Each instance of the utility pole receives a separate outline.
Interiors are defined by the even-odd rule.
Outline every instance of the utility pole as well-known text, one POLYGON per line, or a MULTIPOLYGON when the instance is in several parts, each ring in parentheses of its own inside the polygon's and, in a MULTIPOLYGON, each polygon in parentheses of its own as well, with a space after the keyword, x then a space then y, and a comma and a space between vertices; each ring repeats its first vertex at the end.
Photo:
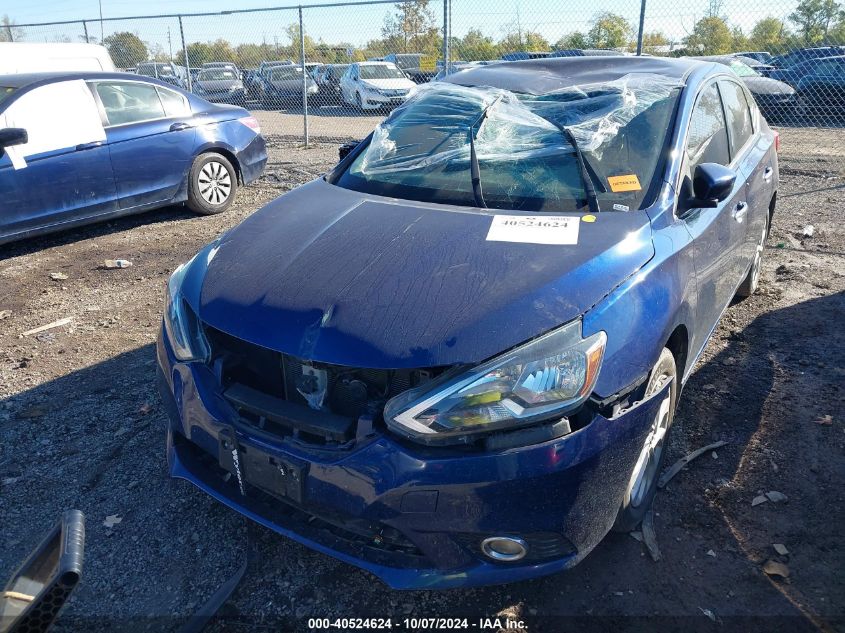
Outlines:
POLYGON ((84 31, 85 42, 90 44, 88 29, 87 25, 87 21, 83 20, 82 22, 84 31))
POLYGON ((192 91, 192 79, 190 69, 190 63, 188 55, 188 51, 186 45, 183 26, 181 14, 178 18, 179 27, 184 59, 187 77, 187 88, 189 92, 192 91))
POLYGON ((172 46, 171 35, 171 31, 169 25, 167 28, 167 32, 169 51, 169 59, 172 63, 173 59, 172 46))
POLYGON ((102 0, 98 0, 99 8, 100 27, 101 33, 100 42, 101 44, 104 38, 103 16, 102 5, 102 0))

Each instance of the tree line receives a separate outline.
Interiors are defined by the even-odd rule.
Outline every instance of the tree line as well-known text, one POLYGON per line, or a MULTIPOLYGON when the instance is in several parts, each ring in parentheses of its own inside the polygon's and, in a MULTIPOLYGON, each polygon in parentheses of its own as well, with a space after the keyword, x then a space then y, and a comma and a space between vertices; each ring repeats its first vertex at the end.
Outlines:
MULTIPOLYGON (((746 33, 721 12, 723 0, 707 0, 709 4, 703 15, 683 37, 673 38, 660 31, 645 31, 643 38, 644 51, 659 54, 716 55, 745 50, 760 50, 778 54, 795 48, 828 44, 845 44, 845 11, 838 0, 801 0, 793 12, 784 19, 773 16, 762 18, 746 33)), ((623 16, 610 12, 600 12, 593 17, 585 31, 568 32, 553 42, 536 30, 523 28, 519 21, 504 26, 502 36, 495 38, 474 27, 461 37, 453 37, 450 42, 453 60, 493 60, 511 52, 594 48, 630 51, 635 49, 637 33, 634 25, 623 16)), ((442 58, 442 34, 428 0, 401 0, 385 16, 379 37, 358 46, 346 41, 329 43, 306 34, 304 40, 306 62, 345 63, 383 56, 390 53, 422 53, 437 58, 442 58)), ((244 68, 255 67, 263 60, 281 59, 300 60, 300 41, 299 24, 285 26, 281 34, 285 42, 242 43, 235 45, 223 38, 205 42, 193 42, 187 45, 187 60, 180 46, 174 57, 159 44, 146 42, 136 33, 126 31, 113 33, 102 41, 119 67, 132 67, 145 60, 166 61, 197 67, 208 61, 231 61, 244 68)), ((5 15, 0 23, 0 41, 23 38, 24 33, 5 15)))

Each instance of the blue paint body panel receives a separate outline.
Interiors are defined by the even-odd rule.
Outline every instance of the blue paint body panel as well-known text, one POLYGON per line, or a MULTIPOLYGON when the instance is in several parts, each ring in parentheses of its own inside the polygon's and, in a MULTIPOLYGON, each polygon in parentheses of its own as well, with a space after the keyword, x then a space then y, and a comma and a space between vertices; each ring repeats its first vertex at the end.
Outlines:
POLYGON ((103 143, 62 149, 26 157, 26 168, 15 170, 6 154, 0 155, 0 243, 186 201, 188 176, 193 161, 201 153, 215 151, 227 154, 238 171, 243 185, 261 176, 267 159, 263 137, 237 120, 250 114, 239 107, 213 105, 196 96, 154 79, 120 73, 51 73, 0 77, 0 85, 18 86, 18 90, 0 106, 0 115, 24 94, 51 83, 72 80, 98 81, 121 80, 162 86, 184 95, 190 105, 191 115, 106 127, 106 139, 103 143), (170 129, 175 124, 184 124, 186 129, 170 129))
POLYGON ((496 85, 497 72, 533 91, 577 80, 577 68, 590 69, 593 81, 619 65, 633 68, 636 63, 677 73, 684 81, 656 195, 648 209, 598 213, 595 222, 579 222, 578 244, 557 246, 487 241, 491 210, 400 200, 346 190, 332 184, 331 174, 280 197, 208 246, 193 260, 182 282, 182 296, 203 324, 247 344, 312 361, 359 368, 400 369, 476 364, 579 318, 585 336, 604 331, 608 342, 591 402, 580 412, 590 417, 574 432, 555 439, 536 439, 502 449, 421 446, 381 428, 341 450, 316 451, 289 441, 272 441, 240 424, 215 367, 201 362, 178 362, 163 331, 157 349, 161 391, 169 414, 168 459, 172 475, 191 481, 217 499, 283 535, 368 570, 397 589, 463 587, 520 580, 568 568, 587 555, 612 527, 645 437, 668 387, 640 403, 624 400, 642 382, 671 338, 681 378, 685 381, 719 318, 749 271, 777 189, 778 172, 773 133, 755 111, 753 140, 730 161, 738 176, 733 193, 715 208, 680 211, 684 154, 690 115, 700 91, 711 83, 730 79, 718 65, 689 61, 576 58, 513 63, 471 71, 481 85, 496 85), (295 503, 242 497, 234 481, 220 479, 221 440, 231 431, 242 446, 304 468, 303 500, 295 503), (466 544, 482 535, 553 533, 563 536, 573 549, 534 563, 495 564, 466 544), (336 523, 378 525, 399 534, 416 548, 418 562, 369 546, 351 547, 296 517, 331 517, 336 523), (737 220, 738 203, 747 203, 747 215, 737 220), (573 71, 560 78, 549 73, 558 67, 573 71))

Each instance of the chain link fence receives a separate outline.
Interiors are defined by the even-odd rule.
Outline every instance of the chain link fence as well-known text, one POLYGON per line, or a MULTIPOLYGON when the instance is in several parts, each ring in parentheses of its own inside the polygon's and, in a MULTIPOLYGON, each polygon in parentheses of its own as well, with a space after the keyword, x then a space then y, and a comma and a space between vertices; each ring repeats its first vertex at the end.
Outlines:
POLYGON ((539 0, 373 0, 354 2, 201 13, 97 19, 49 23, 0 25, 0 40, 36 42, 88 42, 105 44, 118 68, 168 80, 211 100, 242 104, 259 117, 265 135, 320 141, 357 139, 366 135, 415 86, 474 65, 538 57, 625 54, 707 57, 728 66, 743 79, 772 125, 832 128, 845 149, 845 10, 837 0, 610 0, 604 3, 568 3, 539 0))

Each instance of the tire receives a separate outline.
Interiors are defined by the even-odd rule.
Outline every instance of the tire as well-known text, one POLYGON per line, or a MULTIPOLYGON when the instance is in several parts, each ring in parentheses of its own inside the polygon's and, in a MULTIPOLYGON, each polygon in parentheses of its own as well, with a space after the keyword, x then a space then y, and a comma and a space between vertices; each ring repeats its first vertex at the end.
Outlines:
POLYGON ((757 289, 759 285, 759 281, 763 251, 766 239, 768 235, 769 213, 767 209, 761 237, 756 249, 753 261, 746 277, 737 289, 736 293, 736 297, 741 298, 746 298, 752 295, 757 289))
POLYGON ((661 390, 670 380, 672 388, 661 403, 646 437, 639 457, 632 473, 612 529, 618 532, 629 532, 637 528, 651 505, 657 489, 657 483, 668 452, 666 448, 676 408, 678 391, 677 369, 674 357, 669 348, 663 348, 657 362, 649 374, 644 397, 648 398, 661 390))
POLYGON ((193 211, 200 214, 209 215, 219 214, 226 210, 234 201, 238 185, 236 171, 228 159, 220 154, 210 152, 202 154, 195 159, 190 171, 189 180, 187 206, 193 211))

